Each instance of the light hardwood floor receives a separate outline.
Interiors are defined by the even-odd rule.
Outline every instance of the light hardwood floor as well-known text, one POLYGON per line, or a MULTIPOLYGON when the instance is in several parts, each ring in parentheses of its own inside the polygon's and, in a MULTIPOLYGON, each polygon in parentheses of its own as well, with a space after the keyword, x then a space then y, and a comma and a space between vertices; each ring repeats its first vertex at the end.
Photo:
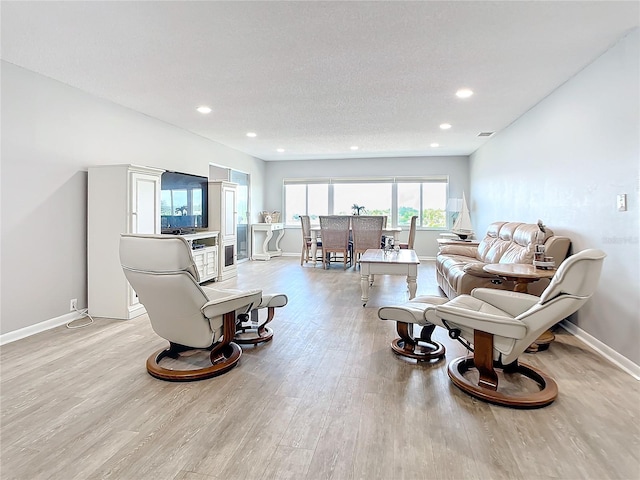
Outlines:
MULTIPOLYGON (((218 378, 190 383, 170 383, 154 379, 144 370, 147 356, 167 343, 154 334, 145 315, 130 321, 99 319, 90 327, 74 330, 61 327, 1 347, 1 479, 178 479, 183 480, 350 479, 640 479, 639 383, 561 329, 548 351, 523 356, 525 360, 555 377, 561 393, 555 403, 540 410, 513 410, 476 401, 451 385, 446 373, 446 362, 466 352, 438 328, 435 337, 447 346, 447 360, 417 365, 393 355, 388 343, 395 337, 394 324, 377 319, 377 307, 407 300, 405 279, 393 276, 378 276, 366 308, 362 308, 358 270, 300 266, 298 258, 284 257, 240 264, 238 278, 211 286, 232 288, 257 287, 289 294, 289 306, 278 310, 273 325, 275 339, 266 345, 246 348, 238 367, 218 378)), ((438 294, 432 262, 421 263, 418 279, 418 294, 438 294)))

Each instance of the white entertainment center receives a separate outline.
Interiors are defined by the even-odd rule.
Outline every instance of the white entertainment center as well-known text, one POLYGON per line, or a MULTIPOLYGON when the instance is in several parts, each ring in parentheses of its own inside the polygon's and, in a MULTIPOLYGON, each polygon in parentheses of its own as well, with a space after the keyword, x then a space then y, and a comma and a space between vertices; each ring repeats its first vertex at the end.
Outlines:
MULTIPOLYGON (((88 305, 89 312, 92 316, 121 319, 131 319, 147 312, 124 276, 119 259, 119 243, 121 234, 161 234, 161 179, 165 170, 151 167, 124 164, 89 167, 88 172, 88 229, 87 233, 88 305)), ((204 179, 207 183, 208 203, 208 228, 182 235, 192 247, 192 255, 200 277, 200 282, 225 280, 236 276, 236 219, 235 206, 237 184, 229 182, 208 182, 204 179)))
POLYGON ((192 249, 192 256, 200 277, 200 283, 217 279, 219 274, 218 235, 218 231, 209 231, 182 235, 187 241, 192 249))

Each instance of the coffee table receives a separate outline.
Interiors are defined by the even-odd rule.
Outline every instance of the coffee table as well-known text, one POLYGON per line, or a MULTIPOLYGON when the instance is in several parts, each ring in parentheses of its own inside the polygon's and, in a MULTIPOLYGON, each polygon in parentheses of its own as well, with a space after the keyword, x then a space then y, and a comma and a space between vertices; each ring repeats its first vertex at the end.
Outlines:
POLYGON ((362 296, 361 299, 365 307, 369 297, 369 288, 373 285, 376 274, 406 275, 409 293, 409 299, 414 298, 417 290, 417 273, 420 262, 417 255, 414 250, 406 249, 402 249, 385 253, 384 249, 367 249, 360 259, 361 281, 362 296))
MULTIPOLYGON (((488 273, 497 275, 508 281, 514 281, 515 284, 514 289, 515 292, 527 293, 528 289, 528 284, 539 280, 543 278, 552 278, 557 270, 543 270, 529 264, 487 264, 482 269, 488 273)), ((546 330, 526 351, 532 353, 541 350, 545 350, 555 338, 554 334, 550 330, 546 330)))

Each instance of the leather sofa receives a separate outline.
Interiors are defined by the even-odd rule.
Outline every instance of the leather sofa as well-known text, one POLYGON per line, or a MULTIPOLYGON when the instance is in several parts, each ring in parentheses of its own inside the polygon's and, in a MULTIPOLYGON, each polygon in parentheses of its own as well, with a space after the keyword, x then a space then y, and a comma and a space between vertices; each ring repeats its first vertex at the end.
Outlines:
MULTIPOLYGON (((470 294, 474 288, 481 287, 513 290, 514 282, 505 280, 497 276, 484 272, 483 266, 487 264, 500 263, 511 263, 532 264, 536 244, 545 244, 545 255, 553 257, 557 266, 569 255, 570 238, 557 236, 547 227, 545 232, 540 231, 538 225, 515 222, 496 222, 489 225, 485 236, 477 246, 458 244, 442 245, 436 259, 436 276, 438 285, 450 299, 462 294, 470 294)), ((540 296, 549 283, 549 279, 542 279, 529 285, 529 293, 540 296)))

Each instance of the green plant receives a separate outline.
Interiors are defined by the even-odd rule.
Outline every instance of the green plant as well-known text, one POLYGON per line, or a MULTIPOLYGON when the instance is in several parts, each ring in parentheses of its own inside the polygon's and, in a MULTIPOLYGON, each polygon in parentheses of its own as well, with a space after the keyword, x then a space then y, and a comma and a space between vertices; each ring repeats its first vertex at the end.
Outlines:
POLYGON ((365 208, 366 207, 362 206, 358 206, 360 205, 354 203, 352 206, 352 210, 354 215, 360 215, 363 210, 364 212, 365 208))

